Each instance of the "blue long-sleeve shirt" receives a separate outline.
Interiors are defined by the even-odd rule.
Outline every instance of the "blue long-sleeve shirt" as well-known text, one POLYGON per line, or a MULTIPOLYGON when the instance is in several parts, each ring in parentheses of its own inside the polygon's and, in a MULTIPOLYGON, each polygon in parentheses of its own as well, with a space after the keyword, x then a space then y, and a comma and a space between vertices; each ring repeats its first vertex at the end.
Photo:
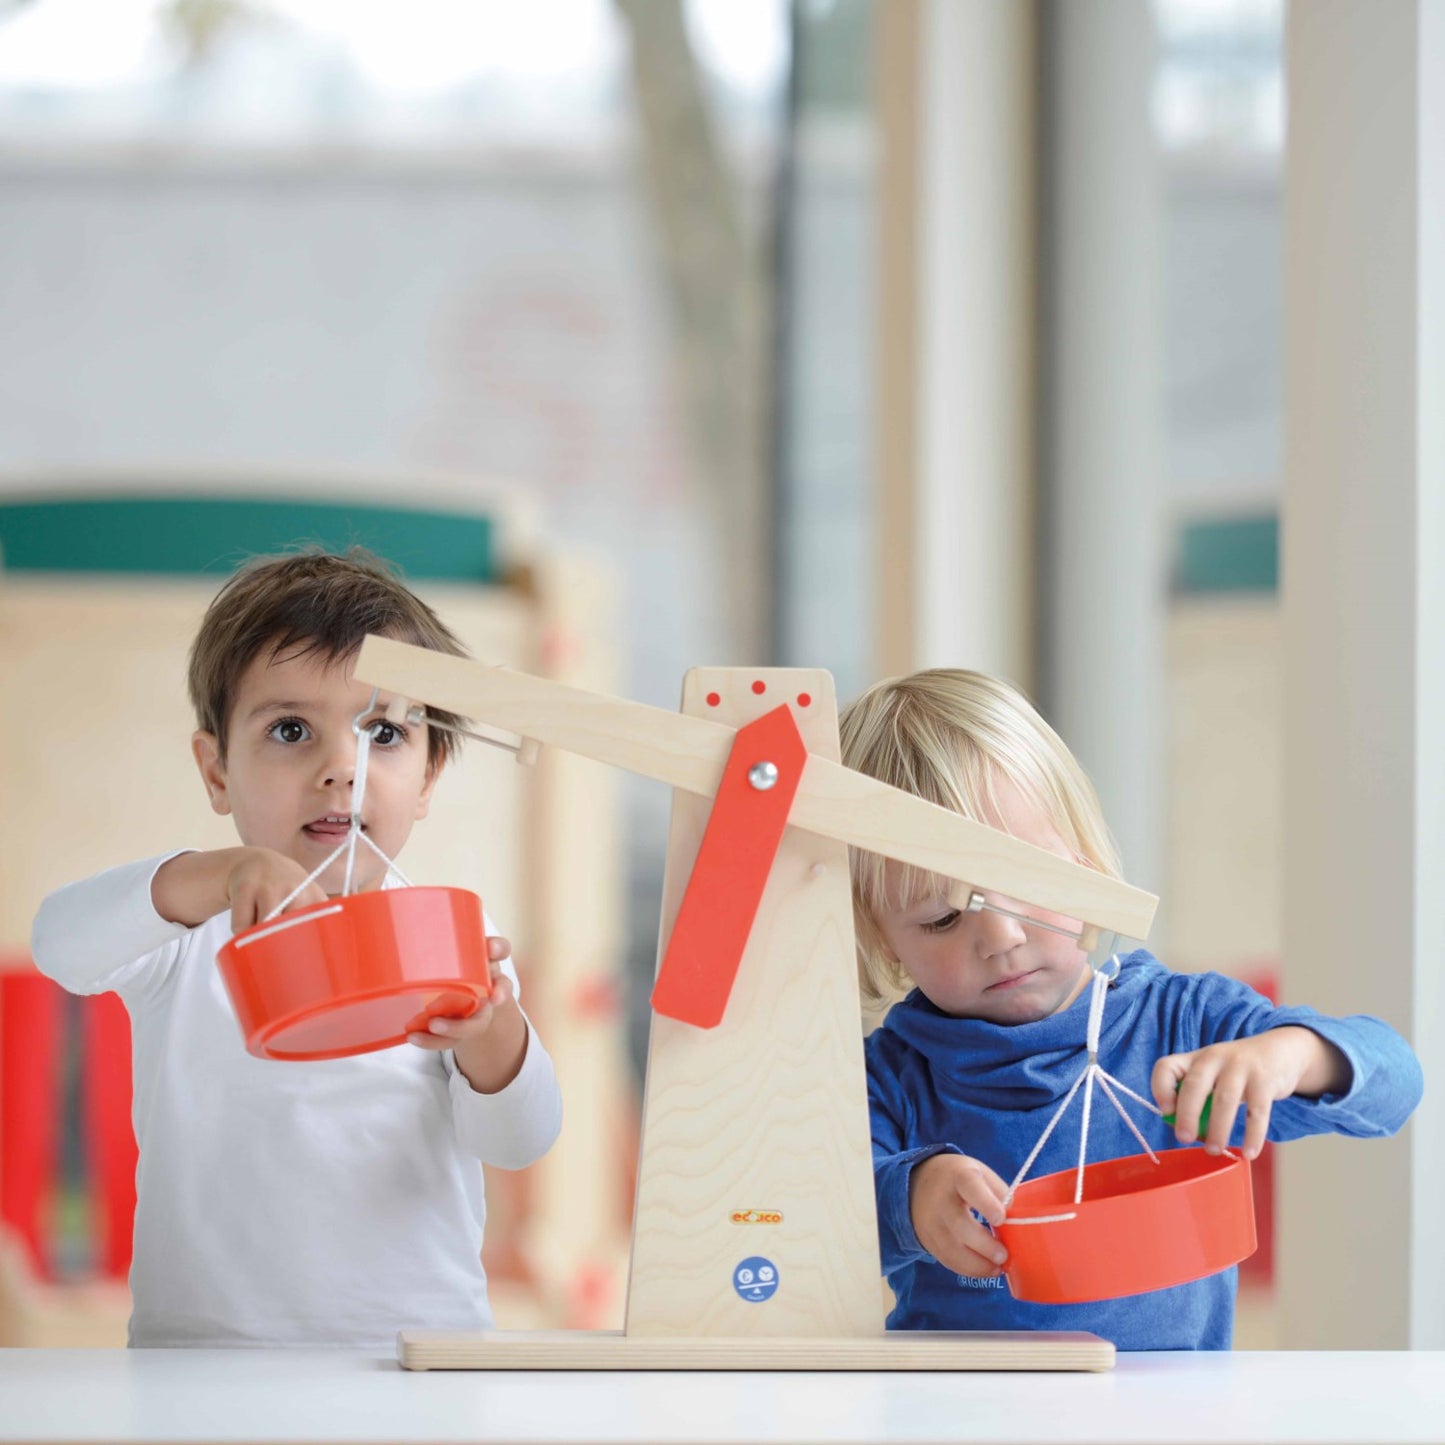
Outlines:
MULTIPOLYGON (((865 1043, 882 1265, 898 1301, 887 1322, 894 1329, 1002 1330, 1009 1329, 1085 1330, 1102 1336, 1123 1350, 1223 1349, 1231 1346, 1237 1273, 1234 1268, 1179 1287, 1094 1303, 1050 1305, 1014 1300, 1003 1278, 975 1279, 955 1275, 922 1249, 913 1228, 909 1204, 910 1171, 922 1160, 946 1150, 977 1157, 1007 1181, 1014 1177, 1086 1061, 1087 989, 1067 1010, 1035 1022, 1009 1026, 945 1015, 916 990, 894 1007, 865 1043)), ((1248 986, 1219 974, 1175 974, 1142 949, 1126 957, 1105 1002, 1098 1060, 1108 1072, 1147 1098, 1152 1067, 1160 1057, 1295 1024, 1310 1028, 1341 1050, 1351 1066, 1352 1080, 1345 1093, 1278 1101, 1270 1113, 1269 1138, 1278 1142, 1322 1132, 1377 1138, 1397 1132, 1420 1100, 1423 1076, 1411 1048, 1392 1027, 1369 1015, 1333 1018, 1304 1007, 1277 1008, 1248 986)), ((1137 1142, 1112 1107, 1097 1098, 1090 1125, 1087 1156, 1094 1161, 1140 1153, 1137 1142)), ((1031 1179, 1077 1164, 1081 1105, 1077 1096, 1030 1170, 1031 1179)), ((1155 1152, 1179 1146, 1161 1118, 1120 1097, 1155 1152)), ((1233 1139, 1243 1140, 1243 1109, 1233 1139)))

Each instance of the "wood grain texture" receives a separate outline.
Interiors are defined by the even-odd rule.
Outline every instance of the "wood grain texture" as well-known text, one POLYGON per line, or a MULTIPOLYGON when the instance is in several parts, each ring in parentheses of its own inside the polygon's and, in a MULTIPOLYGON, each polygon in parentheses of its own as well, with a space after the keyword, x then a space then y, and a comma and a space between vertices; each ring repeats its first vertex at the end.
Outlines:
POLYGON ((1115 1366, 1115 1346, 1090 1334, 1057 1332, 895 1332, 864 1338, 824 1339, 694 1339, 630 1337, 619 1332, 544 1331, 526 1332, 410 1331, 398 1335, 398 1360, 409 1370, 525 1370, 607 1371, 626 1370, 741 1371, 1107 1371, 1115 1366))
MULTIPOLYGON (((432 652, 380 637, 367 637, 357 661, 356 676, 391 691, 657 780, 710 799, 722 774, 736 729, 717 708, 703 716, 690 716, 432 652)), ((841 766, 835 745, 829 754, 815 745, 789 819, 794 827, 923 867, 981 889, 1140 941, 1147 938, 1157 903, 1155 896, 841 766)))
MULTIPOLYGON (((626 1325, 627 1334, 715 1337, 870 1337, 882 1330, 879 1262, 846 846, 788 829, 781 842, 720 1025, 706 1030, 653 1014, 626 1325), (755 1302, 734 1288, 734 1270, 749 1258, 767 1259, 778 1277, 769 1297, 755 1302), (761 1217, 755 1222, 733 1222, 738 1214, 761 1217)), ((831 677, 818 670, 694 669, 684 681, 683 714, 705 713, 736 728, 787 700, 810 753, 838 755, 837 717, 831 677)), ((670 935, 708 817, 710 800, 680 792, 675 795, 664 889, 660 952, 670 935)))

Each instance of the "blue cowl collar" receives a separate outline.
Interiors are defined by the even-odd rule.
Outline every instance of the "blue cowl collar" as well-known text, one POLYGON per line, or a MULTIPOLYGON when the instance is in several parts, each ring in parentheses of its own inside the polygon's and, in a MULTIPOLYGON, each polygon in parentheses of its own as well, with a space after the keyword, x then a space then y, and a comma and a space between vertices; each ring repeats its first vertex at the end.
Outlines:
MULTIPOLYGON (((1089 991, 1087 987, 1065 1011, 1031 1023, 1004 1025, 977 1019, 955 1018, 940 1011, 916 989, 891 1009, 881 1027, 924 1057, 938 1082, 947 1081, 950 1093, 980 1107, 1016 1110, 1041 1107, 1064 1096, 1085 1064, 1089 991)), ((1146 949, 1122 956, 1120 973, 1108 991, 1101 1027, 1100 1063, 1133 1089, 1147 1095, 1148 1080, 1131 1077, 1129 1038, 1138 1010, 1145 1005, 1150 980, 1166 970, 1146 949)))

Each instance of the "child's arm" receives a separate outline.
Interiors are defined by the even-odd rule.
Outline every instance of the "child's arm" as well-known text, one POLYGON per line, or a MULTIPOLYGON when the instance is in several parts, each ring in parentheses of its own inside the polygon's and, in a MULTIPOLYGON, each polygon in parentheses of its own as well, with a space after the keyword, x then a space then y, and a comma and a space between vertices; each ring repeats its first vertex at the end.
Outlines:
POLYGON ((511 943, 497 934, 490 919, 485 920, 493 986, 493 997, 476 1013, 463 1020, 433 1020, 428 1033, 408 1035, 412 1044, 441 1053, 448 1072, 457 1140, 462 1151, 488 1165, 520 1170, 543 1156, 560 1135, 563 1106, 552 1060, 521 1009, 516 974, 507 962, 511 943))
POLYGON ((1267 1030, 1259 1035, 1160 1058, 1152 1069, 1151 1090, 1162 1111, 1176 1115, 1176 1139, 1191 1144, 1199 1135, 1199 1122, 1206 1100, 1212 1101, 1204 1139, 1206 1150, 1216 1154, 1228 1145, 1241 1105, 1245 1112, 1242 1151, 1247 1159, 1256 1158, 1266 1141, 1273 1104, 1296 1095, 1314 1100, 1325 1094, 1345 1094, 1354 1076, 1349 1060, 1339 1048, 1308 1028, 1288 1025, 1267 1030))
POLYGON ((905 1121, 909 1115, 901 1085, 872 1039, 867 1041, 869 1113, 882 1268, 886 1275, 930 1256, 957 1273, 980 1277, 997 1275, 1008 1254, 969 1211, 975 1209, 992 1223, 1002 1222, 1005 1184, 987 1165, 962 1153, 952 1143, 915 1143, 905 1121))
MULTIPOLYGON (((260 922, 305 880, 308 874, 300 864, 271 849, 246 845, 223 849, 181 853, 164 862, 151 879, 151 898, 156 911, 166 921, 193 928, 230 907, 232 932, 238 932, 260 922)), ((312 882, 287 907, 287 912, 326 901, 327 896, 318 883, 312 882)))
MULTIPOLYGON (((40 970, 72 992, 84 994, 149 987, 167 976, 190 929, 231 905, 234 915, 253 922, 306 876, 300 866, 264 849, 237 848, 203 852, 180 852, 116 867, 56 890, 44 899, 32 927, 31 952, 40 970), (289 877, 284 890, 275 891, 289 877)), ((292 906, 325 899, 314 884, 292 906)))
POLYGON ((1256 1153, 1266 1137, 1277 1142, 1329 1131, 1356 1137, 1383 1137, 1397 1132, 1417 1105, 1424 1087, 1419 1063, 1406 1041, 1385 1022, 1368 1014, 1334 1018, 1306 1007, 1278 1007, 1239 981, 1216 974, 1175 975, 1170 983, 1174 1052, 1157 1063, 1151 1081, 1156 1102, 1176 1116, 1176 1137, 1186 1143, 1199 1135, 1198 1122, 1204 1098, 1214 1095, 1204 1136, 1208 1148, 1232 1142, 1256 1153))
POLYGON ((151 880, 172 854, 117 866, 53 891, 43 900, 32 926, 31 953, 39 970, 73 993, 87 994, 143 988, 164 977, 179 955, 188 930, 159 916, 152 902, 151 880))

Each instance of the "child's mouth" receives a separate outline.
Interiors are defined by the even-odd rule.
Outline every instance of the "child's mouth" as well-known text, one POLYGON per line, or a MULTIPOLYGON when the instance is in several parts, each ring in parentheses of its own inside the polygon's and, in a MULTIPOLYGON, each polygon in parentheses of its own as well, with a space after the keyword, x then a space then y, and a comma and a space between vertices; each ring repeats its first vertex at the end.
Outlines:
MULTIPOLYGON (((320 841, 341 841, 351 830, 351 814, 333 814, 323 816, 303 826, 303 832, 313 839, 320 841)), ((363 820, 361 827, 363 832, 367 831, 367 826, 363 820)))
POLYGON ((1037 969, 1033 969, 1007 977, 988 986, 985 991, 1005 991, 1025 983, 1035 975, 1037 969))

